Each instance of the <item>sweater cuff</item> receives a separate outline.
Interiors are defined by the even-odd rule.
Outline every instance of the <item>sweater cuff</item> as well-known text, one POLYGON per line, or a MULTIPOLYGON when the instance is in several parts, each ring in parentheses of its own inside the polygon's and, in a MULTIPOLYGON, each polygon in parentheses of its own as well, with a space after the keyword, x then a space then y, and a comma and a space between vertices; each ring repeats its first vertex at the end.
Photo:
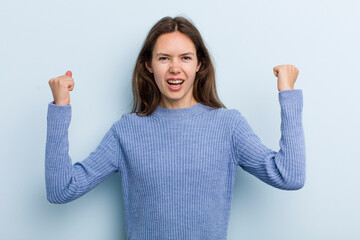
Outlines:
POLYGON ((64 120, 64 121, 69 123, 71 119, 71 105, 55 105, 53 101, 48 104, 48 110, 47 117, 48 121, 53 120, 64 120))
POLYGON ((302 104, 303 102, 303 97, 302 90, 300 89, 293 89, 289 90, 286 90, 280 91, 278 95, 280 104, 282 105, 285 104, 302 104))

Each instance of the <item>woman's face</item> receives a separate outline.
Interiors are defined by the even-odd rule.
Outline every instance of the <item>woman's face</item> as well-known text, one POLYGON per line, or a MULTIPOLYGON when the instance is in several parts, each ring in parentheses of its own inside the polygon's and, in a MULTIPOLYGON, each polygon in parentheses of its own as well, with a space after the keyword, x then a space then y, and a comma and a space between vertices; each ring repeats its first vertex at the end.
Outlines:
POLYGON ((180 108, 189 107, 197 103, 192 94, 194 81, 196 74, 200 67, 201 63, 198 63, 195 46, 191 39, 178 31, 175 32, 163 34, 159 36, 155 44, 152 55, 151 64, 146 63, 146 67, 149 72, 153 73, 155 81, 162 95, 161 101, 159 105, 166 108, 180 108))

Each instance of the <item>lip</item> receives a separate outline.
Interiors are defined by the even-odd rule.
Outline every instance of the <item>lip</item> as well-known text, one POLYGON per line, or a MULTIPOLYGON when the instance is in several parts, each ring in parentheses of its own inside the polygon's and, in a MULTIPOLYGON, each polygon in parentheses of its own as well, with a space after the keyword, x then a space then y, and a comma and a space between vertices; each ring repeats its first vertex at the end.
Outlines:
POLYGON ((167 81, 167 85, 169 88, 170 89, 173 91, 179 91, 182 87, 185 81, 184 79, 180 78, 170 78, 166 79, 166 81, 171 80, 180 80, 184 81, 180 86, 176 87, 172 85, 170 85, 167 81))
POLYGON ((183 80, 184 82, 184 79, 180 78, 169 78, 165 80, 183 80))

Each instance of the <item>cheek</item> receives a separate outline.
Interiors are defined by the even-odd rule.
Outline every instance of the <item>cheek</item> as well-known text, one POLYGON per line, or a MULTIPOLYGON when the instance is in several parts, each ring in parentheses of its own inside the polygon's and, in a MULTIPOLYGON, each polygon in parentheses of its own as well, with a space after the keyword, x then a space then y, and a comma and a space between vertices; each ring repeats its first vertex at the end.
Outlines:
POLYGON ((153 72, 154 78, 159 80, 161 81, 163 79, 166 72, 166 71, 165 67, 159 66, 157 66, 153 68, 153 72))
POLYGON ((190 66, 185 70, 187 74, 187 77, 192 80, 194 80, 196 75, 196 66, 194 67, 195 66, 190 66))
POLYGON ((164 84, 165 72, 163 68, 155 67, 153 69, 153 74, 155 81, 155 82, 159 88, 163 88, 162 87, 164 84))
POLYGON ((163 84, 163 79, 162 75, 159 75, 159 73, 155 73, 154 71, 154 78, 157 85, 159 86, 163 84))

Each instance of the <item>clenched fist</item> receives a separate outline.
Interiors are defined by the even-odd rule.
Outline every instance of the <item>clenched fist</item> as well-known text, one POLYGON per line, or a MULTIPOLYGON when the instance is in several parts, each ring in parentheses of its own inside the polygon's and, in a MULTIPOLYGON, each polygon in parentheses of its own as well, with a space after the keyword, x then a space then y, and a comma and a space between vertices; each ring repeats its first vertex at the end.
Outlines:
POLYGON ((50 79, 49 82, 50 88, 51 88, 54 100, 54 104, 59 105, 69 105, 70 103, 70 95, 69 91, 72 91, 74 88, 74 80, 72 77, 72 73, 71 71, 67 71, 65 75, 62 75, 58 77, 50 79))
POLYGON ((278 84, 278 90, 280 91, 294 89, 294 85, 298 75, 299 71, 295 66, 291 65, 280 65, 275 67, 274 66, 273 71, 275 76, 278 77, 277 86, 278 84))

